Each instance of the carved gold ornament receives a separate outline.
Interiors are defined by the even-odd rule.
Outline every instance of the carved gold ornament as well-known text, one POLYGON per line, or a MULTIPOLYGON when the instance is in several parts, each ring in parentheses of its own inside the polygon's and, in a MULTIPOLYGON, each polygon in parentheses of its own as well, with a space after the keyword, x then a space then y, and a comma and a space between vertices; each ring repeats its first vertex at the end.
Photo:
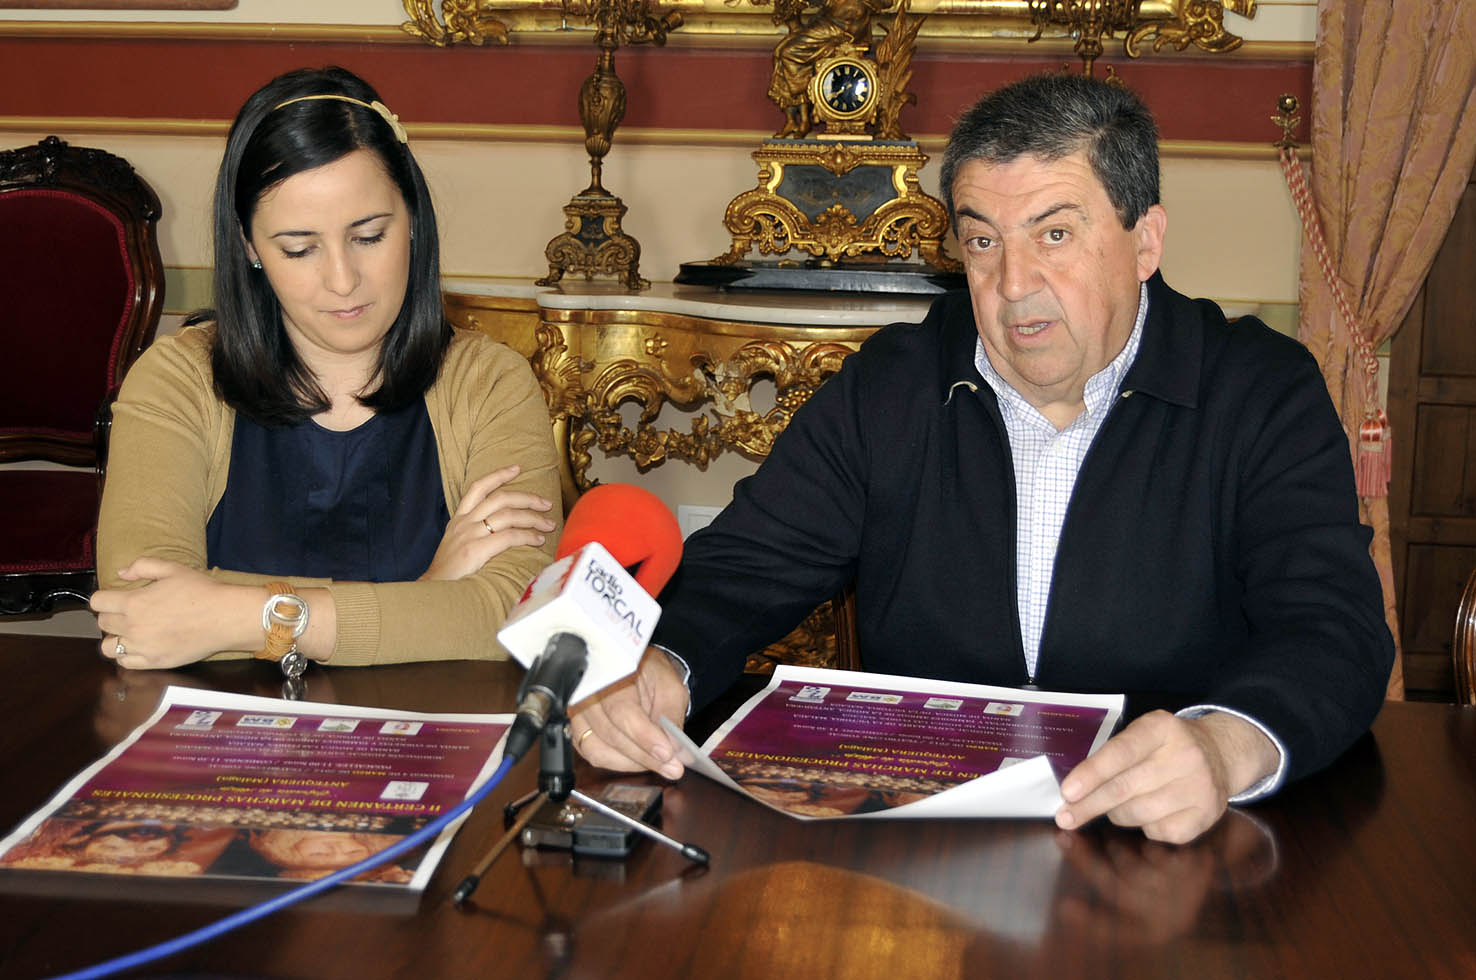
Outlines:
POLYGON ((1083 61, 1085 75, 1092 76, 1094 61, 1104 53, 1104 42, 1120 32, 1124 34, 1124 51, 1130 59, 1140 57, 1142 43, 1147 39, 1156 53, 1168 44, 1180 52, 1192 44, 1206 51, 1220 53, 1237 49, 1243 40, 1224 29, 1223 20, 1225 10, 1251 18, 1255 13, 1257 0, 1026 0, 1037 32, 1030 40, 1038 40, 1047 26, 1063 26, 1075 39, 1074 51, 1083 61))
POLYGON ((564 10, 582 16, 596 28, 594 42, 599 52, 593 73, 584 81, 579 94, 579 107, 592 178, 588 187, 574 196, 564 208, 566 230, 548 242, 545 251, 550 273, 536 282, 540 285, 556 285, 566 273, 582 273, 585 277, 616 276, 632 292, 651 285, 639 273, 640 244, 621 229, 621 221, 628 209, 619 198, 601 186, 602 163, 626 110, 626 88, 615 72, 614 53, 622 43, 664 45, 668 32, 682 25, 681 13, 660 13, 655 0, 564 0, 564 10))
POLYGON ((1129 57, 1140 57, 1139 46, 1145 39, 1151 39, 1153 51, 1159 52, 1166 43, 1181 52, 1191 44, 1203 50, 1218 53, 1235 50, 1241 46, 1243 39, 1225 30, 1223 24, 1223 14, 1227 11, 1253 19, 1258 0, 1176 0, 1172 17, 1164 20, 1140 22, 1129 30, 1124 42, 1124 48, 1129 57))
POLYGON ((1301 123, 1301 117, 1297 114, 1300 108, 1299 100, 1293 95, 1288 93, 1280 96, 1277 101, 1277 114, 1269 118, 1282 129, 1282 138, 1273 145, 1280 149, 1297 150, 1299 144, 1294 135, 1296 127, 1301 123))
MULTIPOLYGON (((772 21, 789 32, 775 45, 768 97, 784 112, 785 120, 775 139, 803 139, 820 123, 826 124, 826 135, 874 137, 885 140, 906 140, 899 123, 901 107, 916 100, 906 88, 912 76, 911 61, 917 33, 926 17, 907 17, 910 0, 900 0, 889 22, 883 24, 880 17, 892 8, 892 0, 772 0, 772 21)), ((770 0, 751 0, 761 6, 770 0)))
MULTIPOLYGON (((569 15, 582 17, 595 28, 594 43, 599 52, 594 70, 582 84, 578 97, 591 173, 590 185, 564 205, 565 231, 549 241, 544 251, 550 270, 537 284, 554 285, 567 273, 616 277, 631 291, 647 288, 650 283, 639 275, 640 244, 620 228, 627 209, 619 197, 604 189, 601 182, 602 164, 625 113, 627 90, 615 71, 614 54, 621 44, 664 44, 668 32, 682 25, 682 14, 658 10, 658 0, 564 0, 559 6, 561 29, 566 29, 569 15)), ((462 42, 478 45, 509 42, 509 27, 499 16, 524 10, 526 5, 490 0, 441 0, 439 21, 429 0, 402 0, 410 20, 401 25, 403 31, 439 48, 462 42)))
POLYGON ((961 265, 943 250, 950 223, 941 202, 921 191, 917 174, 928 158, 900 128, 901 107, 917 100, 907 89, 917 33, 925 18, 908 16, 910 1, 856 0, 773 0, 773 20, 789 31, 775 46, 768 97, 785 113, 784 127, 751 154, 759 167, 757 185, 729 201, 723 223, 731 238, 730 250, 705 263, 684 263, 676 282, 703 284, 741 283, 752 277, 755 288, 824 288, 938 291, 941 280, 961 273, 961 265), (797 249, 805 258, 779 258, 797 249), (826 276, 839 286, 821 285, 826 276))
POLYGON ((620 198, 602 189, 597 172, 591 186, 577 195, 563 208, 565 216, 565 231, 548 242, 544 252, 550 268, 549 275, 534 281, 539 285, 554 285, 567 273, 582 273, 588 278, 599 276, 616 277, 631 291, 649 288, 650 282, 639 275, 640 246, 637 240, 622 230, 621 220, 628 210, 620 198))
POLYGON ((619 346, 628 356, 586 362, 571 352, 562 331, 546 323, 537 329, 537 349, 529 360, 547 399, 551 418, 568 448, 569 475, 577 492, 589 489, 595 482, 589 474, 594 447, 609 456, 627 456, 642 472, 673 458, 703 469, 725 452, 739 452, 751 459, 765 458, 794 413, 855 348, 839 342, 794 343, 781 340, 750 340, 725 357, 692 345, 688 336, 678 336, 678 345, 636 329, 619 346), (668 401, 689 412, 706 404, 708 412, 692 417, 689 430, 656 427, 657 415, 668 401), (770 378, 775 386, 775 406, 763 412, 754 410, 749 396, 756 380, 770 378), (635 425, 626 424, 620 407, 629 401, 640 408, 635 425))
MULTIPOLYGON (((1192 45, 1208 52, 1230 51, 1241 45, 1241 38, 1224 28, 1225 12, 1254 18, 1258 0, 953 0, 913 0, 928 15, 917 36, 947 43, 990 40, 992 52, 1004 50, 1022 40, 1075 41, 1081 50, 1122 35, 1125 55, 1136 59, 1146 47, 1157 52, 1168 46, 1181 51, 1192 45)), ((403 0, 413 22, 403 26, 405 32, 441 46, 458 41, 488 43, 502 31, 523 38, 580 40, 581 34, 571 31, 570 16, 574 9, 551 0, 444 0, 439 4, 446 27, 437 22, 430 0, 403 0)), ((669 5, 683 15, 683 34, 710 39, 773 39, 776 23, 788 32, 792 21, 811 20, 826 7, 817 0, 702 0, 669 0, 669 5)), ((872 15, 874 24, 892 4, 883 0, 872 15)), ((841 20, 854 16, 841 10, 841 20)))
POLYGON ((846 667, 859 670, 860 663, 842 664, 838 649, 835 617, 829 602, 814 610, 794 631, 763 650, 751 654, 746 658, 745 672, 771 675, 777 665, 784 664, 824 668, 846 667))
MULTIPOLYGON (((595 446, 608 456, 626 456, 643 472, 674 459, 703 469, 724 453, 737 452, 751 459, 763 459, 796 412, 854 349, 855 343, 750 339, 724 357, 691 332, 674 332, 671 340, 640 326, 600 330, 607 343, 596 361, 584 360, 570 351, 562 330, 545 322, 537 329, 537 348, 530 360, 547 400, 564 471, 561 476, 574 486, 571 498, 596 484, 590 473, 595 446), (656 425, 662 405, 669 402, 689 411, 705 406, 706 412, 692 415, 688 431, 656 425), (749 396, 759 379, 773 380, 776 404, 766 411, 756 411, 749 396), (640 408, 635 425, 626 423, 620 407, 629 401, 640 408), (612 333, 620 338, 609 346, 612 333)), ((771 673, 776 662, 837 667, 839 643, 829 602, 813 612, 795 631, 748 659, 746 670, 771 673)))
POLYGON ((942 249, 949 224, 941 202, 921 191, 917 172, 929 158, 914 144, 839 143, 826 145, 810 141, 770 140, 752 154, 759 166, 758 187, 739 194, 727 207, 723 223, 733 239, 730 250, 712 261, 721 266, 743 260, 753 248, 763 255, 781 255, 796 248, 830 262, 872 254, 888 259, 906 260, 915 254, 923 261, 941 270, 958 271, 962 266, 942 249), (840 178, 862 166, 888 169, 891 198, 860 217, 838 202, 812 216, 804 212, 786 191, 786 168, 819 167, 840 178))
POLYGON ((479 46, 489 43, 508 44, 510 31, 504 22, 493 15, 494 8, 504 7, 486 0, 441 0, 441 20, 436 19, 431 0, 404 0, 403 7, 411 20, 400 25, 403 31, 438 47, 445 47, 455 43, 464 42, 479 46))
MULTIPOLYGON (((597 481, 590 474, 596 446, 607 454, 629 458, 642 472, 668 461, 682 461, 703 469, 724 453, 737 453, 755 461, 765 457, 792 416, 876 327, 763 324, 645 309, 561 308, 527 299, 447 293, 447 314, 455 324, 480 329, 526 356, 545 396, 551 418, 566 508, 597 481), (684 427, 659 424, 662 411, 667 404, 687 413, 684 427), (754 388, 759 383, 772 393, 772 403, 755 404, 754 388)), ((856 666, 853 649, 838 647, 833 613, 827 604, 793 633, 749 660, 750 669, 769 670, 777 662, 856 666)))

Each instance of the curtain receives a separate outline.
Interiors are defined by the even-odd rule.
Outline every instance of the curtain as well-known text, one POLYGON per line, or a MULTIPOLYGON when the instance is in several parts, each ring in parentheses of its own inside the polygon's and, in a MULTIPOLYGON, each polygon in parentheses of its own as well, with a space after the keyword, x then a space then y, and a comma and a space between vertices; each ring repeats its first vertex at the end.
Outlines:
MULTIPOLYGON (((1312 194, 1334 268, 1357 323, 1375 348, 1393 335, 1407 313, 1443 241, 1476 157, 1476 5, 1470 0, 1319 0, 1311 127, 1312 194)), ((1319 362, 1356 458, 1368 409, 1364 365, 1311 248, 1302 249, 1299 336, 1319 362)), ((1372 551, 1383 587, 1386 619, 1399 649, 1386 490, 1378 494, 1360 497, 1361 518, 1375 530, 1372 551)), ((1387 688, 1389 698, 1403 699, 1402 660, 1398 656, 1387 688)), ((1393 438, 1411 438, 1411 433, 1393 433, 1393 438)))

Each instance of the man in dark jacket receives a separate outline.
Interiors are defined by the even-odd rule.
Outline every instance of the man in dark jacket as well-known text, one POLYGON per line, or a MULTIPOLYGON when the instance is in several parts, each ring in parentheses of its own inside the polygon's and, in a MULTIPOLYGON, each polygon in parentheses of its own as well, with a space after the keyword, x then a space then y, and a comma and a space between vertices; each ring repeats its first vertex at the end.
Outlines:
POLYGON ((963 255, 969 291, 940 297, 923 323, 882 329, 797 414, 772 454, 709 529, 692 539, 681 569, 663 596, 664 615, 636 682, 579 711, 573 723, 583 754, 600 766, 682 772, 655 720, 708 701, 735 679, 746 654, 783 635, 820 601, 855 581, 861 654, 868 670, 964 681, 1075 690, 1157 692, 1189 707, 1141 716, 1065 777, 1057 824, 1072 829, 1101 814, 1159 840, 1188 841, 1214 824, 1229 803, 1255 799, 1329 763, 1369 726, 1381 703, 1393 656, 1365 528, 1359 524, 1346 439, 1314 361, 1303 347, 1248 318, 1229 324, 1215 304, 1183 298, 1158 276, 1167 216, 1159 202, 1156 130, 1146 107, 1126 90, 1079 77, 1043 75, 990 94, 956 125, 940 178, 963 255))

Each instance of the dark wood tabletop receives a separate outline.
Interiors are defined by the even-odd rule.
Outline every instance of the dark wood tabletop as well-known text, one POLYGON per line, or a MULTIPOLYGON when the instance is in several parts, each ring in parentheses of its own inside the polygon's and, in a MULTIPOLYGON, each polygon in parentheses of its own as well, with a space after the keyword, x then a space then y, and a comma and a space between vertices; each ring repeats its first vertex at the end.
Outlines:
MULTIPOLYGON (((663 827, 670 834, 711 851, 711 868, 695 869, 670 849, 643 843, 624 862, 511 850, 488 872, 473 900, 457 910, 447 896, 502 829, 501 807, 536 782, 536 765, 525 761, 462 828, 422 898, 381 904, 328 894, 157 964, 138 976, 242 978, 516 977, 889 978, 1476 977, 1476 708, 1390 702, 1367 736, 1330 770, 1287 788, 1270 802, 1232 812, 1206 836, 1186 847, 1161 846, 1101 822, 1069 835, 1041 820, 794 822, 692 774, 665 789, 663 827)), ((95 641, 0 636, 0 831, 7 832, 148 715, 168 682, 274 696, 280 687, 269 665, 250 662, 202 665, 169 674, 121 671, 97 655, 95 641)), ((246 903, 239 892, 217 883, 70 878, 38 895, 33 873, 0 872, 0 977, 38 977, 76 969, 208 924, 246 903)), ((509 664, 445 663, 310 671, 308 696, 314 700, 425 711, 509 711, 521 671, 509 664)), ((581 788, 595 791, 609 775, 580 770, 581 788)))

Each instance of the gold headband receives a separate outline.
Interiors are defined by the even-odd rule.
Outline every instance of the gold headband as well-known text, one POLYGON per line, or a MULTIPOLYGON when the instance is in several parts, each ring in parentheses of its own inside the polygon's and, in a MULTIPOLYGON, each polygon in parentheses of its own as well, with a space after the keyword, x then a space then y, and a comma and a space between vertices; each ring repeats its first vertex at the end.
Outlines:
POLYGON ((348 96, 336 94, 315 94, 296 98, 285 101, 273 107, 273 112, 296 103, 317 100, 328 100, 345 102, 367 108, 377 113, 388 123, 399 142, 408 144, 407 133, 395 114, 390 111, 385 104, 379 101, 367 102, 348 96))

